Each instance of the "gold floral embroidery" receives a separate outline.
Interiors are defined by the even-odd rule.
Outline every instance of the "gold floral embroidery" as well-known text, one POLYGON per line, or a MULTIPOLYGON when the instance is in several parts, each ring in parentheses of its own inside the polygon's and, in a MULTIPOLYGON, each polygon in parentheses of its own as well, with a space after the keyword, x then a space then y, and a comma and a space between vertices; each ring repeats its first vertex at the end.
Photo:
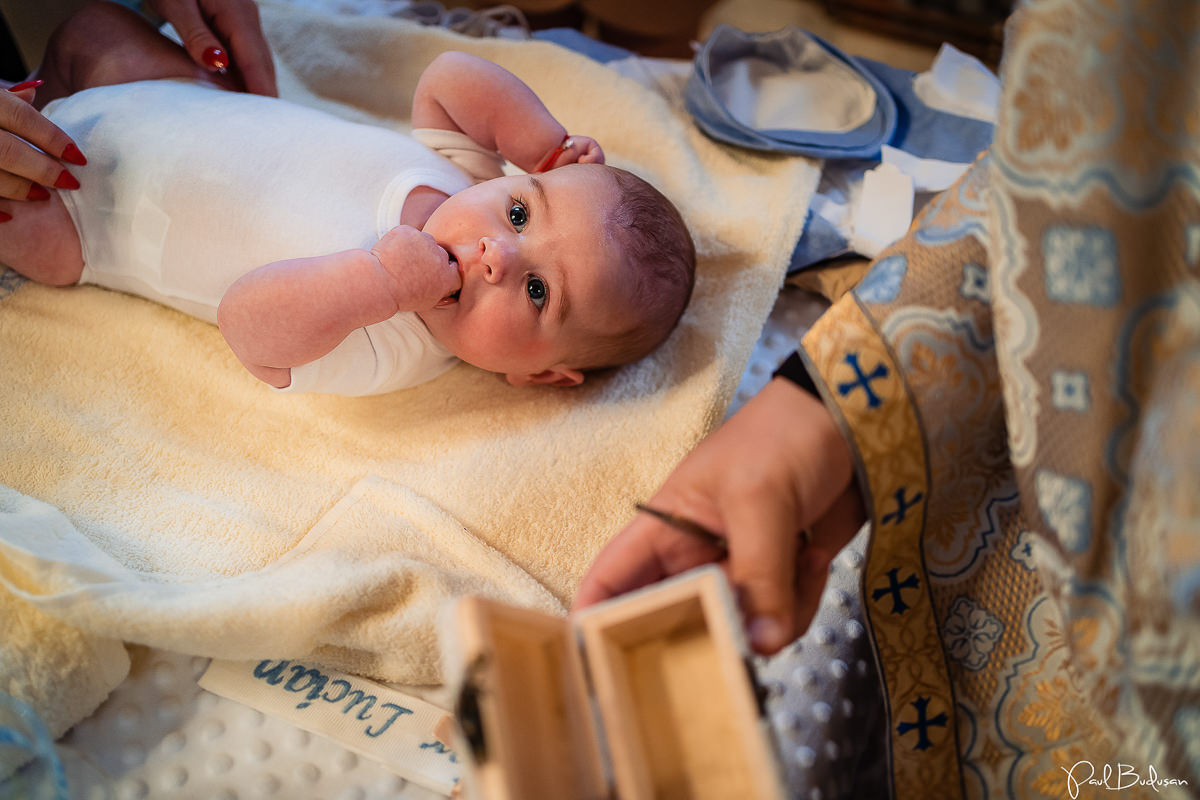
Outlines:
POLYGON ((1076 730, 1076 724, 1070 713, 1070 709, 1079 707, 1078 697, 1064 676, 1059 675, 1049 680, 1037 682, 1035 688, 1038 699, 1031 702, 1019 715, 1018 719, 1025 724, 1041 729, 1049 740, 1056 741, 1072 735, 1076 730))
POLYGON ((1053 767, 1040 773, 1033 783, 1033 788, 1037 790, 1039 796, 1049 798, 1066 798, 1070 796, 1068 789, 1067 772, 1073 765, 1086 758, 1081 748, 1077 746, 1054 749, 1050 754, 1053 762, 1053 767))

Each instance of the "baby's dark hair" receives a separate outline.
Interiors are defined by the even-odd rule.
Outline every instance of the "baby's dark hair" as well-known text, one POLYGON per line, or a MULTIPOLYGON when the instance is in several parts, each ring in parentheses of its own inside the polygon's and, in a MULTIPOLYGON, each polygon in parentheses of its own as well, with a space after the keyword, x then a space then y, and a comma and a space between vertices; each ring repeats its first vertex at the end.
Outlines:
POLYGON ((653 351, 673 330, 689 302, 694 283, 696 256, 693 240, 678 210, 672 202, 648 182, 626 170, 606 165, 605 169, 612 178, 617 188, 617 199, 609 211, 605 226, 614 233, 628 266, 629 296, 637 299, 639 305, 633 323, 623 330, 597 336, 578 369, 600 369, 634 362, 653 351))

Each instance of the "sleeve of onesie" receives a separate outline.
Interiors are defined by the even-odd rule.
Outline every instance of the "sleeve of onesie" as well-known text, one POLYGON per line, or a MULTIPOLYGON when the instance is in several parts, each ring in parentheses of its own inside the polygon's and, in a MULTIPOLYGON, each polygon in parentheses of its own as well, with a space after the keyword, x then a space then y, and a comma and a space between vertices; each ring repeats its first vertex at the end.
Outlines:
POLYGON ((413 138, 430 149, 449 160, 465 172, 477 183, 504 176, 503 166, 505 162, 498 152, 486 149, 462 132, 437 129, 419 128, 412 131, 413 138))
POLYGON ((457 363, 457 359, 431 336, 417 315, 410 313, 398 313, 390 319, 354 330, 331 352, 309 363, 291 368, 291 385, 275 391, 287 393, 314 392, 347 396, 359 396, 380 394, 411 387, 432 380, 457 363))

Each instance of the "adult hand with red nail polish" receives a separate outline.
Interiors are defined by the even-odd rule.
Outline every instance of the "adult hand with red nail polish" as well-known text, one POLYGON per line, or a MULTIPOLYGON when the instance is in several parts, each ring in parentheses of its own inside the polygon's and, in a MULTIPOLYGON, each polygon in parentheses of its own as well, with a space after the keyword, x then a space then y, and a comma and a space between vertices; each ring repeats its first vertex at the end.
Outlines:
POLYGON ((175 28, 193 61, 204 68, 213 72, 228 70, 239 76, 245 91, 261 95, 277 96, 278 92, 271 53, 263 33, 257 7, 252 0, 147 0, 147 5, 175 28))
POLYGON ((51 186, 68 189, 78 188, 78 182, 67 169, 67 164, 82 165, 87 161, 69 136, 32 106, 40 80, 22 82, 0 92, 0 197, 21 201, 31 200, 31 192, 37 197, 35 186, 51 186))

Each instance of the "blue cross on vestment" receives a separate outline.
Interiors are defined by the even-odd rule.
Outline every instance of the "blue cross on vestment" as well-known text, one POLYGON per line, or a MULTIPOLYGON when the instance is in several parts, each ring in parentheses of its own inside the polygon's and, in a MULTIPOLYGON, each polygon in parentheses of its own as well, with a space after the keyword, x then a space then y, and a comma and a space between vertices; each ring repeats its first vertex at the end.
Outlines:
POLYGON ((948 718, 944 711, 931 718, 927 718, 927 708, 931 698, 919 696, 916 700, 911 703, 917 710, 918 716, 916 722, 900 722, 897 726, 897 733, 902 736, 914 730, 918 731, 918 739, 914 749, 923 751, 933 745, 928 736, 928 730, 930 726, 947 727, 948 718))
POLYGON ((882 402, 881 398, 874 392, 871 385, 872 381, 884 378, 889 374, 886 366, 880 362, 869 374, 864 373, 859 363, 857 351, 845 354, 844 362, 854 370, 856 376, 855 380, 838 384, 837 389, 842 396, 847 396, 856 389, 861 388, 866 394, 868 408, 874 408, 880 406, 882 402))
POLYGON ((885 515, 881 519, 882 524, 897 523, 904 521, 908 510, 919 503, 923 498, 923 493, 919 491, 910 500, 906 499, 907 487, 901 487, 894 492, 894 497, 897 504, 896 510, 885 515))
POLYGON ((892 598, 892 607, 890 613, 895 614, 903 614, 910 606, 903 600, 902 593, 904 589, 917 589, 920 585, 920 581, 915 573, 911 574, 901 582, 898 578, 898 568, 892 568, 887 573, 889 582, 888 586, 874 589, 872 593, 872 599, 877 601, 890 594, 892 598))

